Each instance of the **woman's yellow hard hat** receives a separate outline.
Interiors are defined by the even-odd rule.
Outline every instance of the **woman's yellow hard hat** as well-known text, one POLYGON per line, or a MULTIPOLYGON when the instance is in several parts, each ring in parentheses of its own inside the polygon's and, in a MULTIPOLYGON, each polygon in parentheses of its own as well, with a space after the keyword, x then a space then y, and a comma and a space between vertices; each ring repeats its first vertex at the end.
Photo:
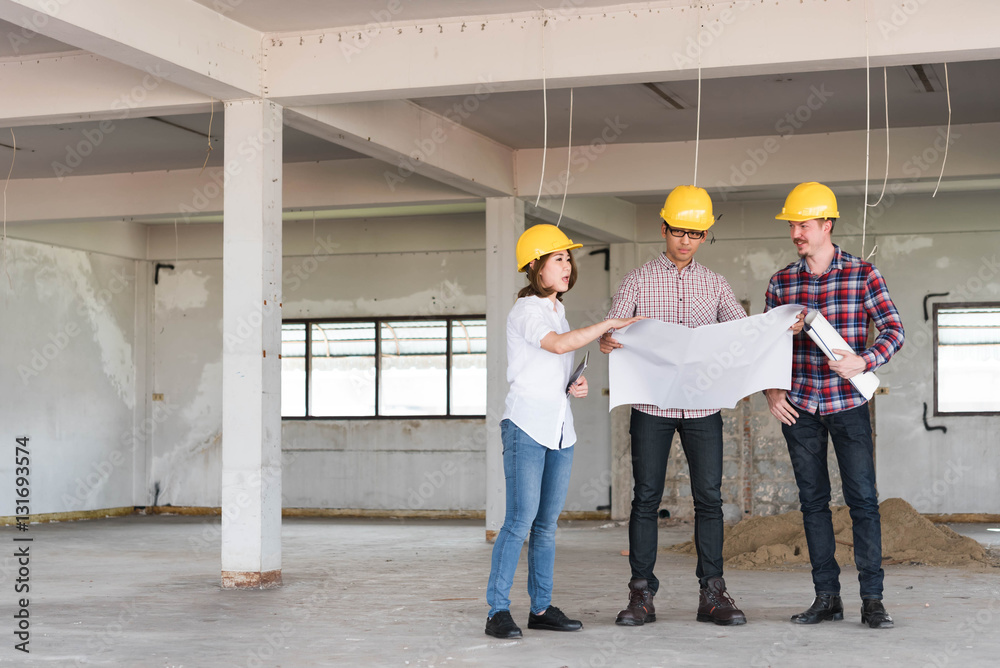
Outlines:
POLYGON ((539 224, 525 230, 518 240, 516 247, 516 257, 518 271, 526 271, 527 265, 543 256, 557 251, 581 248, 583 244, 575 244, 556 226, 549 224, 539 224))

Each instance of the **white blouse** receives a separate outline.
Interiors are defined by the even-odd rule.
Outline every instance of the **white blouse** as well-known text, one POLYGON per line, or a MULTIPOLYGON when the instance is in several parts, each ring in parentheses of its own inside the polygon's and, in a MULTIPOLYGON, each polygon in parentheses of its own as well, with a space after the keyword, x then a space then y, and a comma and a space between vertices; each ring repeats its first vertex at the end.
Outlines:
POLYGON ((563 304, 557 301, 555 305, 547 298, 531 296, 518 299, 508 315, 506 330, 507 340, 507 379, 511 386, 507 395, 503 419, 509 419, 538 443, 550 449, 568 448, 576 442, 573 418, 565 388, 573 369, 574 353, 556 354, 542 349, 540 345, 542 339, 550 332, 561 334, 570 331, 563 304))

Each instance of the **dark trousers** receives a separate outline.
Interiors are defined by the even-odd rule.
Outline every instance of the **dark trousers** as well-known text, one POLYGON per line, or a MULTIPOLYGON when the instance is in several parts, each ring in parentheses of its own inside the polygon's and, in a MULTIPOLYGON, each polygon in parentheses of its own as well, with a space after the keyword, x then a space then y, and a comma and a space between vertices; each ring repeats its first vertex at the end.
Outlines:
POLYGON ((816 594, 840 594, 839 569, 835 557, 836 546, 830 510, 831 487, 827 462, 828 439, 832 439, 841 475, 843 493, 852 518, 855 556, 862 599, 881 599, 883 591, 881 528, 875 476, 869 409, 866 404, 859 407, 827 415, 810 414, 798 409, 799 416, 794 425, 782 425, 796 479, 816 594))
POLYGON ((629 522, 629 561, 633 579, 646 579, 650 590, 655 594, 660 583, 653 572, 656 560, 658 532, 657 515, 662 496, 671 444, 675 431, 679 434, 688 463, 695 513, 694 543, 697 551, 696 574, 702 586, 712 577, 722 576, 723 519, 721 489, 723 449, 722 420, 719 412, 703 418, 665 418, 647 414, 632 408, 630 425, 634 493, 629 522))

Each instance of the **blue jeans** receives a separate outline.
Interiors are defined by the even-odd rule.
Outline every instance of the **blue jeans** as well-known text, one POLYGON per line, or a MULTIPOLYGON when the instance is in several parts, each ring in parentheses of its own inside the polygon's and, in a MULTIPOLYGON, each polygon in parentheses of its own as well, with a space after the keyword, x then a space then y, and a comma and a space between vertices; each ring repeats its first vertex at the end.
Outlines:
POLYGON ((668 459, 674 433, 678 431, 688 463, 695 514, 694 539, 697 555, 696 575, 703 587, 709 578, 723 576, 722 552, 724 531, 721 489, 723 451, 722 419, 719 413, 700 418, 667 418, 655 416, 632 409, 630 425, 631 448, 634 491, 629 524, 629 557, 632 579, 645 579, 651 591, 655 594, 660 583, 653 572, 656 560, 658 536, 658 509, 662 499, 668 459))
POLYGON ((855 556, 862 599, 882 599, 883 589, 881 527, 876 485, 872 438, 868 405, 826 415, 810 414, 798 408, 799 417, 793 425, 782 425, 799 492, 799 499, 812 569, 812 576, 816 594, 840 594, 839 567, 835 558, 836 545, 830 510, 831 487, 827 462, 828 436, 832 439, 841 475, 843 493, 852 518, 855 556))
POLYGON ((500 425, 506 486, 506 511, 504 523, 493 547, 491 569, 487 587, 487 602, 490 608, 489 617, 510 607, 509 594, 524 541, 529 535, 527 588, 531 601, 531 612, 541 614, 550 606, 555 556, 555 531, 568 489, 573 457, 573 446, 555 451, 539 444, 509 420, 503 420, 500 425))

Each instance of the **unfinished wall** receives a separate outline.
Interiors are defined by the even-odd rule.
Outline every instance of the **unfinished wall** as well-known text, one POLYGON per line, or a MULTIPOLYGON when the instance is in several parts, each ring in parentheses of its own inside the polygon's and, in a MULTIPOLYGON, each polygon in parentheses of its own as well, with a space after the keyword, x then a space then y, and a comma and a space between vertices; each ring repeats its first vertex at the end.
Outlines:
MULTIPOLYGON (((482 214, 371 221, 318 222, 314 234, 312 223, 287 223, 284 234, 283 317, 298 318, 475 314, 485 312, 484 225, 482 214)), ((176 241, 172 226, 152 230, 149 252, 175 265, 174 270, 162 270, 154 294, 153 348, 155 352, 153 392, 162 394, 170 414, 154 438, 147 496, 159 505, 218 506, 221 463, 221 366, 222 262, 212 256, 222 236, 215 226, 181 227, 176 241), (199 255, 205 259, 171 260, 173 255, 199 255)), ((483 509, 485 502, 485 423, 482 419, 426 420, 283 420, 283 500, 285 507, 456 510, 483 509)), ((588 374, 592 395, 574 404, 579 440, 566 509, 591 510, 608 503, 610 484, 607 400, 600 390, 607 387, 607 364, 596 364, 588 374)), ((587 257, 585 248, 579 255, 581 280, 566 299, 568 319, 574 327, 604 318, 608 298, 603 256, 587 257)))
POLYGON ((145 505, 219 506, 220 502, 221 465, 222 377, 222 260, 170 260, 175 269, 160 269, 158 285, 153 286, 153 320, 152 333, 153 367, 149 392, 163 397, 153 404, 162 407, 165 417, 151 441, 149 478, 145 482, 145 505))
MULTIPOLYGON (((27 241, 8 240, 8 268, 14 288, 7 286, 0 328, 0 422, 6 442, 26 433, 38 447, 32 466, 32 512, 54 512, 152 504, 215 506, 219 504, 221 399, 221 227, 213 225, 182 225, 151 228, 146 262, 27 241), (157 259, 175 264, 174 270, 161 270, 157 287, 152 285, 152 266, 157 259)), ((908 332, 904 351, 878 373, 890 393, 875 399, 877 479, 882 497, 901 496, 928 513, 995 512, 1000 505, 999 416, 929 417, 930 423, 949 427, 947 433, 923 429, 922 403, 933 403, 931 325, 923 321, 923 297, 932 292, 952 293, 935 301, 1000 301, 1000 194, 982 193, 893 195, 869 212, 867 250, 879 243, 874 261, 885 275, 908 332)), ((285 224, 285 317, 480 313, 485 310, 482 214, 333 222, 285 224)), ((285 505, 311 507, 478 509, 484 504, 483 422, 481 420, 285 421, 285 505)), ((759 395, 724 413, 726 517, 782 512, 797 507, 796 492, 781 430, 759 395)), ((716 200, 723 219, 714 229, 718 242, 702 248, 698 259, 727 277, 737 295, 759 314, 768 277, 796 257, 784 223, 772 220, 780 200, 725 202, 716 200)), ((611 480, 606 360, 591 343, 590 397, 573 401, 579 439, 566 510, 592 510, 607 505, 611 480)), ((608 274, 591 244, 577 253, 581 279, 566 299, 568 320, 575 328, 603 318, 609 303, 608 274)), ((691 512, 685 461, 675 444, 663 503, 675 516, 691 512)), ((860 199, 844 198, 834 240, 856 255, 860 247, 860 199)), ((656 205, 641 205, 637 263, 660 251, 656 205)), ((12 482, 11 462, 0 462, 0 481, 12 482)), ((7 498, 0 514, 12 514, 12 499, 7 498)))
MULTIPOLYGON (((136 360, 146 354, 143 345, 136 345, 137 317, 144 309, 142 293, 137 294, 135 261, 32 242, 7 239, 2 314, 0 321, 0 433, 8 455, 0 459, 0 484, 5 490, 14 491, 14 437, 30 437, 30 514, 98 509, 133 505, 133 474, 144 466, 141 447, 136 458, 136 447, 149 432, 142 393, 136 390, 136 360)), ((14 515, 14 495, 7 492, 0 501, 0 515, 14 515)))

